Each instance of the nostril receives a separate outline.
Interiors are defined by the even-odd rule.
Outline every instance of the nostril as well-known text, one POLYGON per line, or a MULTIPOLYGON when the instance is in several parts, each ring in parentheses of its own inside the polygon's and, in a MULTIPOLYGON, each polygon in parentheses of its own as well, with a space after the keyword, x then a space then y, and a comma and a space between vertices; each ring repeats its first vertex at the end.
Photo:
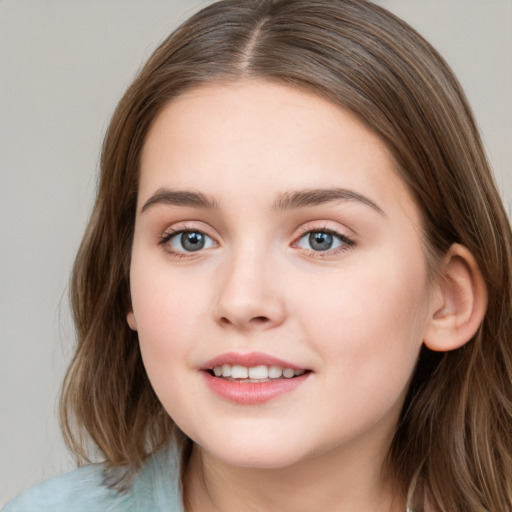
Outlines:
POLYGON ((264 323, 269 321, 269 319, 267 317, 263 316, 258 316, 251 319, 251 322, 258 324, 264 323))
POLYGON ((244 322, 246 326, 252 326, 254 327, 259 326, 263 326, 269 323, 270 321, 269 317, 261 315, 262 316, 256 316, 248 319, 248 321, 238 323, 236 320, 234 321, 228 317, 224 316, 219 319, 219 322, 223 325, 227 326, 236 325, 243 325, 244 322))

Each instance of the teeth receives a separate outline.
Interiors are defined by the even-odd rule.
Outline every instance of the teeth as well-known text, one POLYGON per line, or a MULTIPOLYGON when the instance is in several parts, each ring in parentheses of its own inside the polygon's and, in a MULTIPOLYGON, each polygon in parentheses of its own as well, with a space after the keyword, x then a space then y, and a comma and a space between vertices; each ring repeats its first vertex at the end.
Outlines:
POLYGON ((269 377, 272 378, 279 378, 281 377, 283 372, 282 368, 281 368, 277 366, 271 366, 269 369, 269 377))
POLYGON ((231 368, 231 377, 235 379, 247 379, 249 375, 249 371, 247 367, 245 367, 238 365, 233 365, 231 368))
POLYGON ((255 381, 273 379, 278 379, 282 377, 289 379, 295 376, 299 376, 304 374, 306 370, 295 370, 291 368, 284 368, 277 366, 271 366, 261 365, 253 367, 246 367, 239 365, 222 364, 213 368, 213 372, 215 376, 220 377, 236 379, 250 379, 251 381, 255 381))
POLYGON ((254 379, 267 379, 269 376, 269 371, 267 367, 268 366, 261 365, 259 366, 249 368, 248 373, 249 378, 254 379))
POLYGON ((294 370, 290 368, 287 368, 283 369, 283 376, 286 378, 292 378, 294 375, 294 370))

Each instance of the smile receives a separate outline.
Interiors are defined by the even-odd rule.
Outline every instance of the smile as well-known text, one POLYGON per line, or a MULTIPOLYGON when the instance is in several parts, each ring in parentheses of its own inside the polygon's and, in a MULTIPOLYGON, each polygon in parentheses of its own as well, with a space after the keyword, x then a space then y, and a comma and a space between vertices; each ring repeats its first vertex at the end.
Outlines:
POLYGON ((219 356, 209 361, 201 368, 201 372, 210 390, 219 397, 232 403, 246 405, 257 405, 291 392, 296 389, 309 378, 313 371, 286 361, 261 353, 242 354, 238 353, 228 353, 219 356))
POLYGON ((249 367, 238 365, 222 364, 224 365, 216 365, 211 371, 214 376, 232 381, 241 382, 261 383, 283 378, 288 379, 302 375, 307 371, 305 370, 296 370, 292 368, 284 368, 280 366, 272 365, 273 366, 261 365, 249 367))

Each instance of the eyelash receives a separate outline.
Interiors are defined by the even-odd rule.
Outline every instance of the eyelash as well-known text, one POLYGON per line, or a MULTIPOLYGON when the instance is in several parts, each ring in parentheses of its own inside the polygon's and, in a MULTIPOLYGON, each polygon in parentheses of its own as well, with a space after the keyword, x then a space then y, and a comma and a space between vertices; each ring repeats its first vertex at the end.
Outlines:
POLYGON ((301 232, 292 245, 292 247, 297 247, 298 243, 307 236, 313 233, 319 233, 332 235, 335 238, 340 242, 340 246, 336 248, 323 251, 307 250, 309 256, 320 259, 338 255, 352 249, 356 244, 355 240, 345 234, 326 226, 322 228, 316 226, 306 225, 301 230, 301 232))
MULTIPOLYGON (((202 235, 212 240, 214 239, 208 235, 203 231, 199 229, 183 227, 184 228, 175 229, 171 227, 163 234, 158 243, 158 245, 162 246, 165 252, 170 256, 177 259, 194 257, 196 251, 180 251, 173 249, 170 243, 173 239, 185 233, 197 233, 202 235)), ((196 252, 202 252, 201 249, 196 252)))
MULTIPOLYGON (((298 247, 299 242, 312 233, 318 233, 331 235, 340 242, 340 246, 333 249, 319 250, 305 249, 309 256, 319 259, 337 255, 349 250, 356 245, 355 241, 347 235, 327 227, 320 228, 308 225, 302 228, 300 233, 291 246, 298 247)), ((172 257, 177 259, 194 257, 195 253, 203 252, 203 248, 196 251, 181 251, 173 249, 170 244, 173 239, 185 233, 197 233, 213 241, 213 238, 208 235, 203 231, 199 229, 183 227, 179 229, 169 228, 161 237, 158 244, 163 247, 166 253, 172 257)))

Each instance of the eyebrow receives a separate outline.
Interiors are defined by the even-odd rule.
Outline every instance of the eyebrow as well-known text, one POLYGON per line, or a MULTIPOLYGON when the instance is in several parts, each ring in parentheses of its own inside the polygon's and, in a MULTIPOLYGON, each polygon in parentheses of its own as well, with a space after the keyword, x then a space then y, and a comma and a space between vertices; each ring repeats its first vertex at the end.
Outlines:
MULTIPOLYGON (((279 195, 271 208, 278 211, 311 207, 331 202, 358 202, 370 207, 380 214, 385 216, 385 212, 373 201, 367 197, 349 189, 339 188, 329 188, 325 189, 309 189, 285 192, 279 195)), ((176 190, 163 187, 159 189, 146 201, 141 209, 141 213, 157 205, 162 205, 180 206, 204 209, 218 209, 218 203, 211 197, 198 191, 176 190)))
POLYGON ((200 192, 192 191, 188 191, 174 190, 166 188, 160 188, 146 201, 141 209, 141 214, 153 206, 164 204, 164 205, 179 206, 204 209, 217 209, 218 205, 214 199, 200 192))
POLYGON ((284 210, 315 206, 331 202, 350 202, 355 201, 370 207, 385 217, 385 212, 373 201, 367 197, 349 189, 339 188, 328 188, 326 189, 310 189, 287 192, 279 196, 274 204, 273 209, 278 210, 284 210))

